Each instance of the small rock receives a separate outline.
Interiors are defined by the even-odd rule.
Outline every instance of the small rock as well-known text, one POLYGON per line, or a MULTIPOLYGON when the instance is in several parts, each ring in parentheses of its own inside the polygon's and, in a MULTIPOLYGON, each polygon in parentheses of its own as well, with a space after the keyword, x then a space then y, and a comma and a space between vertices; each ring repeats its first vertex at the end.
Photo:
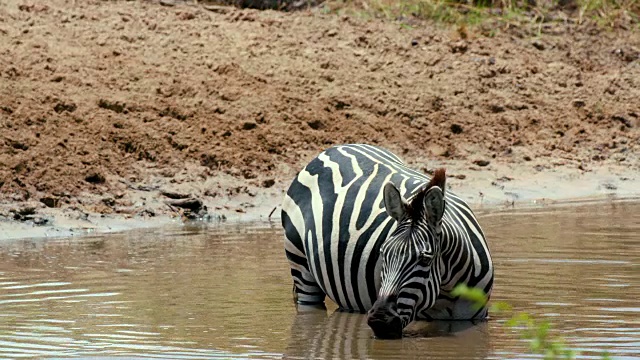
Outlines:
POLYGON ((136 216, 145 217, 155 217, 156 215, 156 214, 153 210, 149 209, 144 209, 136 214, 138 215, 136 216))
POLYGON ((101 174, 96 172, 92 172, 94 173, 91 173, 85 177, 85 181, 94 184, 102 184, 106 182, 106 178, 101 174))
POLYGON ((188 209, 193 211, 196 212, 200 211, 203 207, 203 204, 201 200, 194 198, 190 198, 186 199, 183 199, 166 201, 165 203, 174 206, 185 209, 188 209))
POLYGON ((24 207, 24 208, 17 210, 16 213, 17 214, 24 217, 33 215, 37 212, 36 211, 35 207, 24 207))
POLYGON ((206 189, 204 193, 205 196, 216 197, 220 195, 217 191, 209 189, 206 189))
POLYGON ((532 159, 530 156, 526 155, 522 158, 526 161, 531 161, 532 159))
POLYGON ((192 115, 189 115, 181 113, 178 109, 172 107, 168 107, 158 113, 160 117, 168 116, 178 120, 183 121, 192 115))
POLYGON ((546 46, 541 42, 538 40, 536 40, 532 42, 532 44, 536 49, 541 50, 539 51, 545 50, 546 46))
POLYGON ((464 41, 460 41, 451 45, 451 51, 454 53, 465 53, 468 49, 468 44, 464 41))
POLYGON ((335 77, 329 74, 324 74, 319 77, 322 78, 322 79, 328 81, 326 82, 331 82, 335 81, 335 77))
POLYGON ((115 207, 116 203, 115 199, 108 197, 110 198, 103 198, 102 200, 103 204, 104 204, 109 207, 115 207))
POLYGON ((411 45, 413 46, 417 46, 419 43, 417 39, 412 39, 411 41, 411 45))
POLYGON ((490 65, 494 65, 496 62, 495 58, 494 57, 490 57, 488 60, 488 64, 490 65))
POLYGON ((195 14, 190 12, 180 12, 177 17, 178 17, 179 20, 191 20, 196 18, 195 14))
POLYGON ((637 49, 632 47, 632 48, 623 49, 619 48, 612 51, 612 53, 618 56, 627 62, 631 62, 640 59, 640 50, 637 49))
POLYGON ((17 210, 13 209, 9 211, 14 214, 13 217, 14 219, 20 221, 24 221, 32 219, 32 216, 35 214, 36 210, 34 207, 27 207, 17 210))
POLYGON ((495 104, 493 104, 489 106, 489 110, 494 113, 498 113, 503 112, 505 111, 505 107, 501 105, 495 104))
POLYGON ((268 188, 272 187, 275 183, 275 180, 273 179, 268 179, 263 181, 262 185, 264 188, 268 188))
POLYGON ((161 193, 162 195, 171 199, 185 199, 190 197, 190 195, 189 194, 185 194, 168 191, 161 191, 161 193))
POLYGON ((307 123, 309 127, 315 130, 318 130, 324 128, 324 125, 322 121, 318 120, 308 121, 307 123))
POLYGON ((489 165, 490 163, 490 161, 486 160, 477 160, 473 161, 473 164, 477 165, 481 167, 485 167, 489 165))
POLYGON ((198 211, 192 211, 186 208, 183 214, 184 218, 195 221, 196 220, 203 220, 204 218, 207 214, 206 210, 198 211))
POLYGON ((48 224, 49 222, 50 221, 46 218, 42 217, 36 217, 32 219, 34 225, 39 226, 43 226, 48 224))
POLYGON ((17 150, 21 150, 25 151, 29 149, 29 145, 19 141, 9 140, 8 141, 9 145, 13 148, 17 150))
POLYGON ((337 35, 338 34, 337 30, 333 29, 327 31, 326 30, 325 35, 329 37, 333 37, 337 35))
POLYGON ((125 103, 115 102, 103 99, 99 99, 98 103, 98 107, 105 109, 110 110, 117 113, 127 113, 126 109, 126 105, 125 103))
POLYGON ((29 5, 23 4, 18 6, 19 11, 32 12, 45 12, 50 8, 46 5, 29 5))
POLYGON ((586 104, 584 100, 576 99, 577 100, 573 100, 572 105, 577 108, 581 108, 585 106, 586 104))
POLYGON ((350 104, 342 100, 337 100, 333 105, 336 110, 342 110, 350 107, 350 104))
POLYGON ((611 117, 613 118, 612 119, 620 122, 626 126, 627 128, 631 128, 632 126, 632 124, 630 120, 621 115, 615 115, 611 117))
POLYGON ((50 208, 54 208, 59 206, 59 198, 55 197, 44 197, 40 199, 40 202, 44 204, 46 206, 50 208))
POLYGON ((256 128, 257 126, 258 125, 254 122, 245 122, 242 127, 243 130, 251 130, 256 128))
POLYGON ((466 179, 466 175, 462 174, 457 174, 459 175, 455 175, 455 178, 462 180, 466 179))
POLYGON ((463 129, 461 125, 457 124, 452 124, 450 130, 451 128, 451 132, 455 134, 459 134, 463 132, 463 129))
POLYGON ((72 103, 68 104, 61 102, 54 106, 54 110, 56 113, 60 113, 65 111, 70 112, 74 112, 77 108, 77 106, 76 105, 72 103))
POLYGON ((253 179, 257 178, 257 176, 254 172, 249 169, 244 169, 242 172, 243 177, 246 179, 253 179))

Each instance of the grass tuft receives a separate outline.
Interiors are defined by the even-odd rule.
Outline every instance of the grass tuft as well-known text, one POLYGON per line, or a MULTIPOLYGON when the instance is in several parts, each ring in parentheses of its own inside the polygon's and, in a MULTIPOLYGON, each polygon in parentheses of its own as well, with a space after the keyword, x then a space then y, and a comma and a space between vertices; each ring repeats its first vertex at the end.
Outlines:
POLYGON ((326 11, 342 13, 346 12, 364 17, 370 17, 394 19, 404 19, 413 18, 457 25, 472 26, 486 23, 492 19, 507 24, 539 23, 556 21, 581 24, 589 20, 601 26, 614 28, 619 27, 626 30, 633 29, 640 29, 640 0, 544 0, 540 2, 535 0, 379 0, 327 0, 323 5, 326 11))

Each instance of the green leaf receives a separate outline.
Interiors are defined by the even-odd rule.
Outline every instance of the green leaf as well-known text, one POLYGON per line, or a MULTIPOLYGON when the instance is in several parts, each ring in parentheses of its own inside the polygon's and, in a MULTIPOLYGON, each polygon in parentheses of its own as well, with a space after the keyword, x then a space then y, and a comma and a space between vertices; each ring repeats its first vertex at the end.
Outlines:
POLYGON ((466 300, 473 302, 475 307, 480 308, 484 306, 488 301, 487 296, 482 289, 469 287, 465 284, 459 284, 452 290, 451 295, 455 297, 459 297, 466 300))
POLYGON ((515 327, 525 325, 526 327, 527 323, 529 323, 531 319, 529 315, 529 314, 522 312, 515 315, 510 319, 506 322, 506 325, 510 327, 515 327))
POLYGON ((565 358, 570 360, 575 359, 578 354, 578 352, 574 350, 570 349, 565 349, 565 355, 564 353, 565 358))
POLYGON ((556 359, 556 355, 553 349, 547 349, 545 353, 544 359, 556 359))
POLYGON ((532 339, 529 345, 531 351, 536 353, 540 352, 541 348, 542 348, 542 344, 540 340, 540 339, 535 338, 533 339, 532 339))
POLYGON ((491 305, 490 310, 492 312, 508 312, 512 311, 512 306, 509 304, 505 302, 496 302, 491 305))
POLYGON ((537 331, 537 335, 539 338, 546 339, 547 336, 549 332, 550 327, 551 327, 549 322, 547 321, 542 321, 538 326, 537 331))

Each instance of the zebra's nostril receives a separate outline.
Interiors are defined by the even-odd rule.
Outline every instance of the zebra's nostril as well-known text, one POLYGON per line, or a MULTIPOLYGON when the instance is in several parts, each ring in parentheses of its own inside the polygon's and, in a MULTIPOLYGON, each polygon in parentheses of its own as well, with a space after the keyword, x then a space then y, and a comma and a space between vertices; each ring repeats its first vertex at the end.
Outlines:
POLYGON ((402 323, 399 317, 386 317, 386 316, 382 318, 374 318, 370 317, 368 320, 368 325, 372 330, 376 338, 385 339, 396 339, 402 337, 402 323))

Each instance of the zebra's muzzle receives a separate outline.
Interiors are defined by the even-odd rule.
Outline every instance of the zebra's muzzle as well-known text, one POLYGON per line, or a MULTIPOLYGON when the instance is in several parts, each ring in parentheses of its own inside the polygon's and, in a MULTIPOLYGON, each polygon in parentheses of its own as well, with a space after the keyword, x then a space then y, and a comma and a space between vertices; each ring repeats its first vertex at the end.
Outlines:
POLYGON ((367 318, 367 322, 371 329, 373 330, 375 337, 383 339, 397 339, 402 337, 402 332, 403 328, 401 319, 398 315, 395 301, 384 301, 377 300, 373 307, 368 313, 367 318))

